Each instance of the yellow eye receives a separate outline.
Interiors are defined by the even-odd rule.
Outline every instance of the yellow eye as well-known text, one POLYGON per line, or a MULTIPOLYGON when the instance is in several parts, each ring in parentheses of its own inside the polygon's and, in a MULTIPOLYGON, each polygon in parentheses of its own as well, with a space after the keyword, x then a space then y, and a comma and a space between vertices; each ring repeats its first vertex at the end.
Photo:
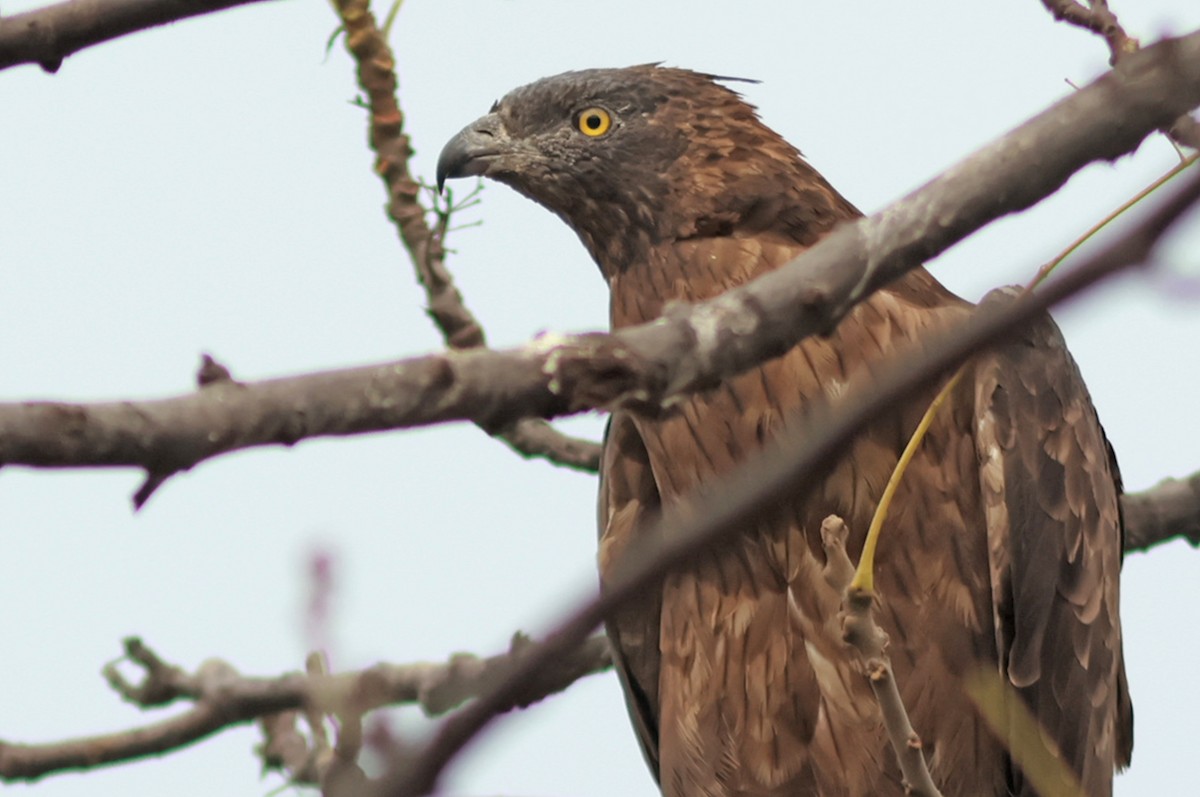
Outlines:
POLYGON ((612 123, 611 115, 605 109, 598 107, 589 107, 577 115, 576 126, 581 133, 590 137, 600 137, 610 130, 612 123))

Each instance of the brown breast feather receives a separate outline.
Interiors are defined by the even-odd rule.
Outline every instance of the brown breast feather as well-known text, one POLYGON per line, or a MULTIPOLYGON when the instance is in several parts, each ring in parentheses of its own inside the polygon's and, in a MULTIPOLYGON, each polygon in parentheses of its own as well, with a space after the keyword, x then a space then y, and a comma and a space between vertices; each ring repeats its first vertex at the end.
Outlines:
MULTIPOLYGON (((929 396, 878 421, 834 464, 814 494, 800 497, 779 521, 745 531, 733 545, 699 557, 693 566, 670 575, 661 586, 657 652, 645 643, 653 630, 644 612, 634 608, 610 624, 616 641, 638 639, 623 662, 625 678, 632 684, 638 728, 666 795, 900 795, 900 777, 867 682, 841 643, 837 617, 840 598, 821 578, 820 522, 829 513, 841 514, 853 528, 852 553, 856 554, 874 507, 907 436, 915 426, 929 396)), ((893 663, 914 723, 922 734, 935 776, 949 794, 981 793, 966 784, 1005 784, 1003 754, 957 689, 939 650, 996 660, 988 563, 977 484, 961 485, 958 475, 976 470, 969 401, 959 402, 939 419, 900 491, 880 553, 881 620, 891 636, 893 663), (942 638, 930 640, 923 633, 935 627, 942 638)), ((881 361, 967 311, 922 271, 857 308, 830 339, 811 339, 784 356, 685 401, 664 418, 614 418, 626 448, 634 434, 644 447, 638 497, 606 487, 601 568, 606 570, 635 528, 631 518, 647 506, 670 505, 693 490, 712 484, 775 433, 802 405, 840 395, 881 361)), ((699 301, 798 255, 799 247, 731 237, 681 241, 611 278, 614 328, 658 316, 666 299, 699 301)), ((628 474, 606 482, 630 485, 628 474)))

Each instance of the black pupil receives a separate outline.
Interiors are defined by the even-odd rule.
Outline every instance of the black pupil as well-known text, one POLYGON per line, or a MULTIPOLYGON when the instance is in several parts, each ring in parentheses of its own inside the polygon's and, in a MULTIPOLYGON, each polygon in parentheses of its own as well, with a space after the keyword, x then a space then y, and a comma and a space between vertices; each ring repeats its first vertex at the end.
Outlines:
POLYGON ((602 124, 602 120, 600 116, 596 114, 593 114, 586 117, 585 122, 588 128, 594 130, 600 128, 602 124))

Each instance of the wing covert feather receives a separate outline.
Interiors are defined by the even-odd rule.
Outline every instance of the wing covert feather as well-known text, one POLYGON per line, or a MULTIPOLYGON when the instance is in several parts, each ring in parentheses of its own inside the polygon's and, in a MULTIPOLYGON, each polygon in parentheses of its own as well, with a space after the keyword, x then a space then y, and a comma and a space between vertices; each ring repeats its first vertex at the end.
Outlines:
MULTIPOLYGON (((1065 760, 1080 777, 1086 795, 1100 797, 1111 793, 1111 767, 1128 765, 1132 746, 1132 710, 1125 677, 1118 612, 1122 540, 1119 473, 1086 387, 1059 331, 1047 315, 1010 340, 977 358, 975 366, 976 443, 987 529, 1001 671, 1022 696, 1065 760)), ((1015 772, 1015 794, 1032 794, 1031 787, 1015 772)), ((984 302, 1005 300, 994 291, 984 302)))
MULTIPOLYGON (((643 443, 630 415, 617 411, 608 422, 601 465, 598 513, 600 534, 599 565, 602 589, 623 556, 660 510, 660 497, 643 443)), ((628 603, 606 623, 617 672, 623 686, 627 705, 640 745, 655 779, 659 777, 658 744, 658 723, 659 635, 662 598, 660 589, 650 589, 636 600, 628 603)))

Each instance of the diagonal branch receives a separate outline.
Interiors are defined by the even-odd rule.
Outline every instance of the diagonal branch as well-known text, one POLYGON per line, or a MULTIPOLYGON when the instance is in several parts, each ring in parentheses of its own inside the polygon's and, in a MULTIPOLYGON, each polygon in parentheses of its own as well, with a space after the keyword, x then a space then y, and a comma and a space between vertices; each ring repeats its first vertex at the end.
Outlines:
POLYGON ((85 48, 145 29, 262 0, 192 0, 186 3, 175 0, 68 0, 53 5, 6 17, 0 17, 0 70, 20 64, 35 63, 48 73, 56 72, 65 58, 85 48))
POLYGON ((154 401, 83 404, 36 402, 0 404, 0 463, 43 467, 136 466, 161 479, 221 453, 264 444, 291 444, 308 437, 351 434, 468 419, 490 430, 505 429, 520 417, 548 417, 600 407, 637 406, 651 412, 675 395, 706 388, 789 349, 805 336, 830 329, 859 300, 998 217, 1027 207, 1052 193, 1084 165, 1131 152, 1148 135, 1200 103, 1200 32, 1134 52, 1109 74, 1081 89, 877 214, 843 226, 797 260, 742 287, 699 305, 673 307, 663 319, 613 335, 547 336, 509 352, 467 349, 367 367, 250 383, 219 380, 187 395, 154 401))
POLYGON ((605 594, 573 611, 509 677, 445 723, 423 752, 394 767, 379 781, 375 793, 392 797, 415 797, 433 792, 446 766, 542 667, 579 645, 604 619, 696 553, 769 516, 785 498, 812 488, 815 473, 879 413, 907 398, 964 359, 1039 316, 1044 310, 1123 268, 1144 263, 1163 234, 1200 199, 1200 174, 1194 174, 1150 215, 1070 273, 1050 282, 1041 292, 1009 301, 995 301, 980 308, 966 324, 916 357, 906 359, 874 378, 866 389, 856 390, 836 407, 816 415, 784 436, 778 443, 731 474, 720 489, 692 499, 686 508, 646 529, 639 549, 628 553, 605 594))
MULTIPOLYGON (((228 728, 259 720, 268 738, 261 749, 268 766, 286 766, 292 777, 315 782, 316 764, 306 742, 294 727, 297 713, 312 708, 315 680, 296 673, 268 678, 244 677, 226 663, 212 659, 192 674, 165 662, 138 639, 125 640, 126 657, 145 671, 139 683, 126 680, 113 664, 105 667, 105 677, 123 698, 143 708, 163 706, 183 699, 196 703, 188 711, 171 719, 108 735, 31 746, 0 741, 0 779, 8 782, 40 779, 49 774, 115 764, 169 752, 228 728), (203 703, 216 700, 216 708, 203 703)), ((516 634, 509 652, 486 658, 459 653, 445 663, 381 664, 360 672, 337 674, 322 681, 322 694, 328 694, 328 684, 338 684, 343 691, 361 695, 363 678, 382 693, 379 705, 416 704, 430 717, 445 714, 478 694, 530 648, 527 639, 516 634)), ((1168 480, 1150 490, 1125 496, 1126 551, 1141 550, 1175 536, 1185 536, 1194 546, 1200 539, 1200 477, 1199 473, 1186 480, 1168 480)), ((516 704, 523 707, 561 690, 580 678, 611 668, 611 656, 606 638, 599 634, 556 663, 554 670, 543 672, 516 704)))
MULTIPOLYGON (((398 81, 393 53, 369 8, 368 0, 336 0, 335 6, 345 29, 347 48, 357 64, 357 82, 367 96, 370 129, 369 142, 376 155, 374 170, 383 181, 388 192, 387 214, 396 227, 427 299, 428 313, 450 347, 460 349, 486 346, 485 334, 479 322, 467 306, 445 263, 444 240, 454 205, 437 211, 438 224, 431 227, 427 220, 430 210, 419 201, 423 188, 411 175, 408 165, 413 150, 404 127, 405 117, 397 98, 398 81)), ((599 446, 560 433, 540 418, 519 418, 497 435, 524 457, 543 457, 554 463, 583 470, 596 470, 599 460, 599 446)))

